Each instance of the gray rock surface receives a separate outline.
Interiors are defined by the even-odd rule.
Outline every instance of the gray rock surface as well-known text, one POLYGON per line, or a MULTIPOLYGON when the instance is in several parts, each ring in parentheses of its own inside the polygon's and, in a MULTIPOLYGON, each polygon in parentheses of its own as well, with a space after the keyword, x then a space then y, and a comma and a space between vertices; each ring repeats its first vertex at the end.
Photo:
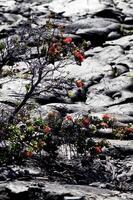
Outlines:
MULTIPOLYGON (((34 109, 30 110, 31 117, 40 117, 45 118, 49 110, 59 110, 64 109, 65 114, 70 113, 74 114, 78 113, 82 114, 91 111, 92 115, 97 116, 107 113, 114 117, 117 121, 117 127, 124 126, 133 122, 133 46, 133 0, 81 0, 65 0, 22 0, 0 0, 0 42, 19 30, 23 23, 28 23, 30 19, 32 28, 42 27, 46 22, 51 11, 54 13, 56 25, 65 25, 65 36, 72 37, 75 42, 79 42, 84 39, 89 44, 84 53, 85 59, 80 66, 71 60, 73 64, 68 63, 62 73, 66 75, 69 71, 68 78, 75 80, 79 79, 83 80, 87 88, 84 100, 74 99, 69 98, 66 91, 62 90, 58 90, 59 95, 58 97, 54 94, 42 92, 31 99, 30 102, 34 104, 34 109), (33 16, 32 21, 30 16, 33 16)), ((30 76, 28 72, 30 66, 16 60, 11 66, 6 61, 1 71, 0 80, 0 120, 5 119, 23 97, 26 91, 26 86, 29 82, 30 76)), ((86 199, 107 200, 124 200, 133 199, 133 197, 131 193, 101 189, 100 187, 112 188, 111 184, 107 186, 102 183, 97 182, 91 184, 98 187, 83 186, 61 185, 54 183, 46 183, 42 189, 41 193, 45 196, 47 192, 56 195, 57 199, 65 194, 70 194, 76 196, 86 197, 86 199)), ((133 174, 132 163, 132 156, 133 150, 132 145, 132 141, 109 140, 112 146, 117 148, 118 152, 121 151, 126 152, 128 156, 124 160, 112 160, 107 163, 113 163, 111 166, 120 168, 116 175, 116 179, 119 186, 123 191, 126 187, 133 192, 132 180, 133 174), (127 185, 120 185, 124 180, 127 185)), ((24 182, 18 181, 6 183, 0 183, 0 200, 8 199, 7 190, 10 194, 23 193, 28 192, 37 187, 38 188, 33 182, 24 182)), ((67 88, 77 95, 77 88, 73 82, 73 88, 67 88)), ((110 134, 112 130, 107 130, 101 129, 100 134, 110 134)), ((44 82, 38 86, 37 90, 43 89, 44 82)), ((33 58, 36 58, 36 52, 33 47, 33 58)), ((1 175, 0 178, 6 181, 6 176, 1 175)), ((132 135, 130 138, 133 139, 132 135)), ((1 67, 1 59, 0 64, 1 67)))
MULTIPOLYGON (((6 184, 1 184, 1 195, 0 197, 4 199, 3 200, 15 197, 14 198, 18 199, 24 197, 28 197, 29 195, 29 200, 36 197, 40 192, 40 197, 45 197, 45 199, 54 198, 58 199, 62 198, 64 199, 71 196, 72 199, 79 199, 77 198, 88 199, 107 200, 128 200, 133 198, 132 194, 128 193, 121 193, 117 191, 113 191, 106 189, 101 189, 94 187, 77 185, 79 186, 67 185, 60 185, 57 183, 49 183, 45 182, 41 183, 37 182, 37 181, 33 183, 34 182, 15 181, 14 183, 10 182, 6 184), (6 190, 8 191, 8 195, 4 197, 4 191, 6 190)), ((39 195, 38 198, 39 200, 39 195)))

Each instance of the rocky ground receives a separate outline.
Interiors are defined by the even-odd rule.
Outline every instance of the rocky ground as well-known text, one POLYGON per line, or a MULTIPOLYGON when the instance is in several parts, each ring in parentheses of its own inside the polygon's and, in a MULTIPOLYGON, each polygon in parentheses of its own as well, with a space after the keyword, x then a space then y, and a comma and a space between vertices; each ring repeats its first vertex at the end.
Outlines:
MULTIPOLYGON (((46 94, 42 93, 38 96, 32 99, 32 103, 36 106, 31 112, 31 116, 40 116, 45 117, 48 110, 60 110, 65 108, 65 113, 85 113, 89 110, 92 115, 99 116, 105 113, 109 114, 117 120, 118 126, 124 126, 133 122, 133 60, 132 56, 133 50, 133 0, 81 0, 65 0, 37 0, 0 0, 0 40, 6 39, 10 34, 14 34, 20 28, 23 23, 28 21, 30 16, 34 16, 32 23, 32 28, 45 25, 47 19, 50 11, 55 12, 55 23, 60 24, 65 26, 65 36, 71 36, 76 43, 84 39, 92 45, 84 52, 86 58, 80 66, 74 63, 66 65, 65 72, 69 72, 68 77, 74 79, 82 79, 88 87, 87 97, 85 102, 72 102, 68 97, 64 97, 61 92, 59 99, 54 96, 52 100, 46 101, 46 94)), ((46 181, 41 180, 37 181, 37 177, 42 175, 35 175, 34 181, 27 182, 19 181, 12 182, 7 174, 11 171, 6 168, 1 172, 0 183, 0 199, 23 199, 23 197, 31 199, 43 199, 43 196, 49 199, 60 198, 71 195, 99 200, 106 199, 133 199, 132 193, 133 187, 133 171, 132 167, 133 159, 132 155, 133 153, 132 141, 110 140, 113 150, 117 151, 119 157, 110 159, 110 155, 107 156, 106 160, 102 159, 93 164, 95 178, 91 177, 93 181, 83 182, 84 177, 89 180, 91 172, 88 176, 85 168, 83 178, 78 168, 79 179, 75 173, 67 174, 67 183, 76 185, 65 185, 51 184, 46 181), (106 165, 105 173, 96 179, 99 169, 101 172, 106 165), (71 175, 73 180, 68 180, 68 174, 71 175), (40 190, 41 197, 35 196, 40 190), (78 185, 89 184, 91 186, 76 186, 78 185), (102 179, 105 174, 104 181, 102 179), (50 198, 47 194, 51 194, 50 198), (22 188, 17 189, 17 186, 22 188), (122 191, 116 191, 117 189, 122 191)), ((5 110, 6 116, 10 112, 25 93, 25 85, 29 81, 23 77, 25 73, 28 69, 24 62, 17 62, 12 66, 4 64, 2 73, 6 75, 0 77, 0 111, 5 110), (16 70, 18 66, 18 70, 15 76, 12 77, 6 72, 11 68, 16 70)), ((51 174, 52 180, 59 180, 66 182, 57 174, 61 171, 56 169, 55 173, 51 174)), ((66 170, 69 171, 69 165, 66 164, 66 170)), ((16 174, 16 169, 12 169, 14 174, 16 174)), ((128 139, 133 139, 131 134, 128 139)), ((76 90, 73 87, 73 92, 76 90)))

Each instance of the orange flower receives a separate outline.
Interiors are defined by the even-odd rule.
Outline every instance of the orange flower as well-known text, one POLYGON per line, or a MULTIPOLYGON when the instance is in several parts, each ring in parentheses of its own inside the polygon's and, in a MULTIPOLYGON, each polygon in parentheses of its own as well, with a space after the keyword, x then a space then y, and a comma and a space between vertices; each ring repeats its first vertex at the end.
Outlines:
POLYGON ((102 151, 101 147, 97 146, 96 148, 95 146, 95 152, 96 154, 100 154, 102 151))
POLYGON ((49 126, 45 126, 47 127, 44 127, 44 132, 47 134, 51 132, 51 128, 49 126))
POLYGON ((84 118, 82 122, 84 126, 86 126, 90 125, 90 121, 89 118, 84 118))
POLYGON ((70 115, 68 115, 64 118, 69 121, 73 121, 72 116, 70 115))
POLYGON ((74 54, 75 58, 81 62, 83 62, 83 61, 85 58, 83 54, 78 50, 77 50, 73 52, 75 53, 74 54))
POLYGON ((80 80, 78 80, 76 81, 76 85, 78 88, 82 87, 80 88, 84 87, 84 83, 80 80))
POLYGON ((54 111, 50 111, 49 113, 48 111, 48 117, 51 118, 55 116, 55 112, 54 111))
POLYGON ((108 121, 110 118, 111 117, 107 114, 104 114, 102 117, 102 119, 108 121))
POLYGON ((100 125, 105 128, 108 128, 108 124, 104 122, 101 122, 100 125))
POLYGON ((67 44, 70 44, 72 42, 72 38, 70 37, 68 37, 64 39, 63 42, 67 44))

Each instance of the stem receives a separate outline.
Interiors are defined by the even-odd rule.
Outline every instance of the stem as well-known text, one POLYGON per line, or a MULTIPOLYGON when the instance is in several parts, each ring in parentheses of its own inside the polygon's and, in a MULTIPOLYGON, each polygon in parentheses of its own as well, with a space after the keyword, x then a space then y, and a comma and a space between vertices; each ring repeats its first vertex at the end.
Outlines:
MULTIPOLYGON (((15 109, 11 115, 8 120, 8 123, 12 123, 14 118, 15 118, 16 115, 26 103, 31 97, 34 91, 40 82, 41 82, 42 78, 42 72, 43 74, 42 69, 42 67, 41 67, 38 73, 39 73, 38 78, 38 79, 35 84, 32 84, 30 90, 28 90, 30 91, 26 93, 23 100, 21 102, 15 109)), ((32 83, 32 81, 30 82, 32 83)))

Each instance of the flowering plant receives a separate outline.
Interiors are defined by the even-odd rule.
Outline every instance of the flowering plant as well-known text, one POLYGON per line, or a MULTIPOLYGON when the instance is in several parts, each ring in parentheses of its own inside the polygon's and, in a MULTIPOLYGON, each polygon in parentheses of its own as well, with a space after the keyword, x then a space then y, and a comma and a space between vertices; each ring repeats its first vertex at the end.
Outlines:
POLYGON ((112 118, 104 115, 101 119, 97 117, 91 115, 90 113, 86 114, 67 114, 64 118, 59 112, 55 111, 49 111, 46 116, 45 119, 39 118, 33 120, 29 119, 23 121, 22 125, 19 120, 16 125, 7 125, 1 129, 7 133, 6 142, 8 141, 9 148, 6 152, 8 161, 13 159, 18 160, 34 158, 34 157, 43 151, 47 152, 50 157, 55 159, 58 155, 58 150, 61 145, 68 146, 70 150, 75 156, 82 157, 89 154, 93 157, 100 155, 104 146, 107 148, 109 147, 109 143, 104 140, 97 142, 92 139, 93 137, 98 135, 100 129, 112 128, 112 137, 116 137, 123 138, 133 133, 132 125, 124 127, 116 128, 115 125, 111 126, 110 121, 113 122, 112 118))
POLYGON ((82 52, 78 51, 80 50, 76 50, 73 52, 76 62, 77 60, 77 64, 79 64, 79 65, 84 61, 85 57, 82 52))
POLYGON ((63 42, 67 44, 70 44, 72 42, 72 38, 70 37, 66 37, 68 38, 63 39, 63 42))

